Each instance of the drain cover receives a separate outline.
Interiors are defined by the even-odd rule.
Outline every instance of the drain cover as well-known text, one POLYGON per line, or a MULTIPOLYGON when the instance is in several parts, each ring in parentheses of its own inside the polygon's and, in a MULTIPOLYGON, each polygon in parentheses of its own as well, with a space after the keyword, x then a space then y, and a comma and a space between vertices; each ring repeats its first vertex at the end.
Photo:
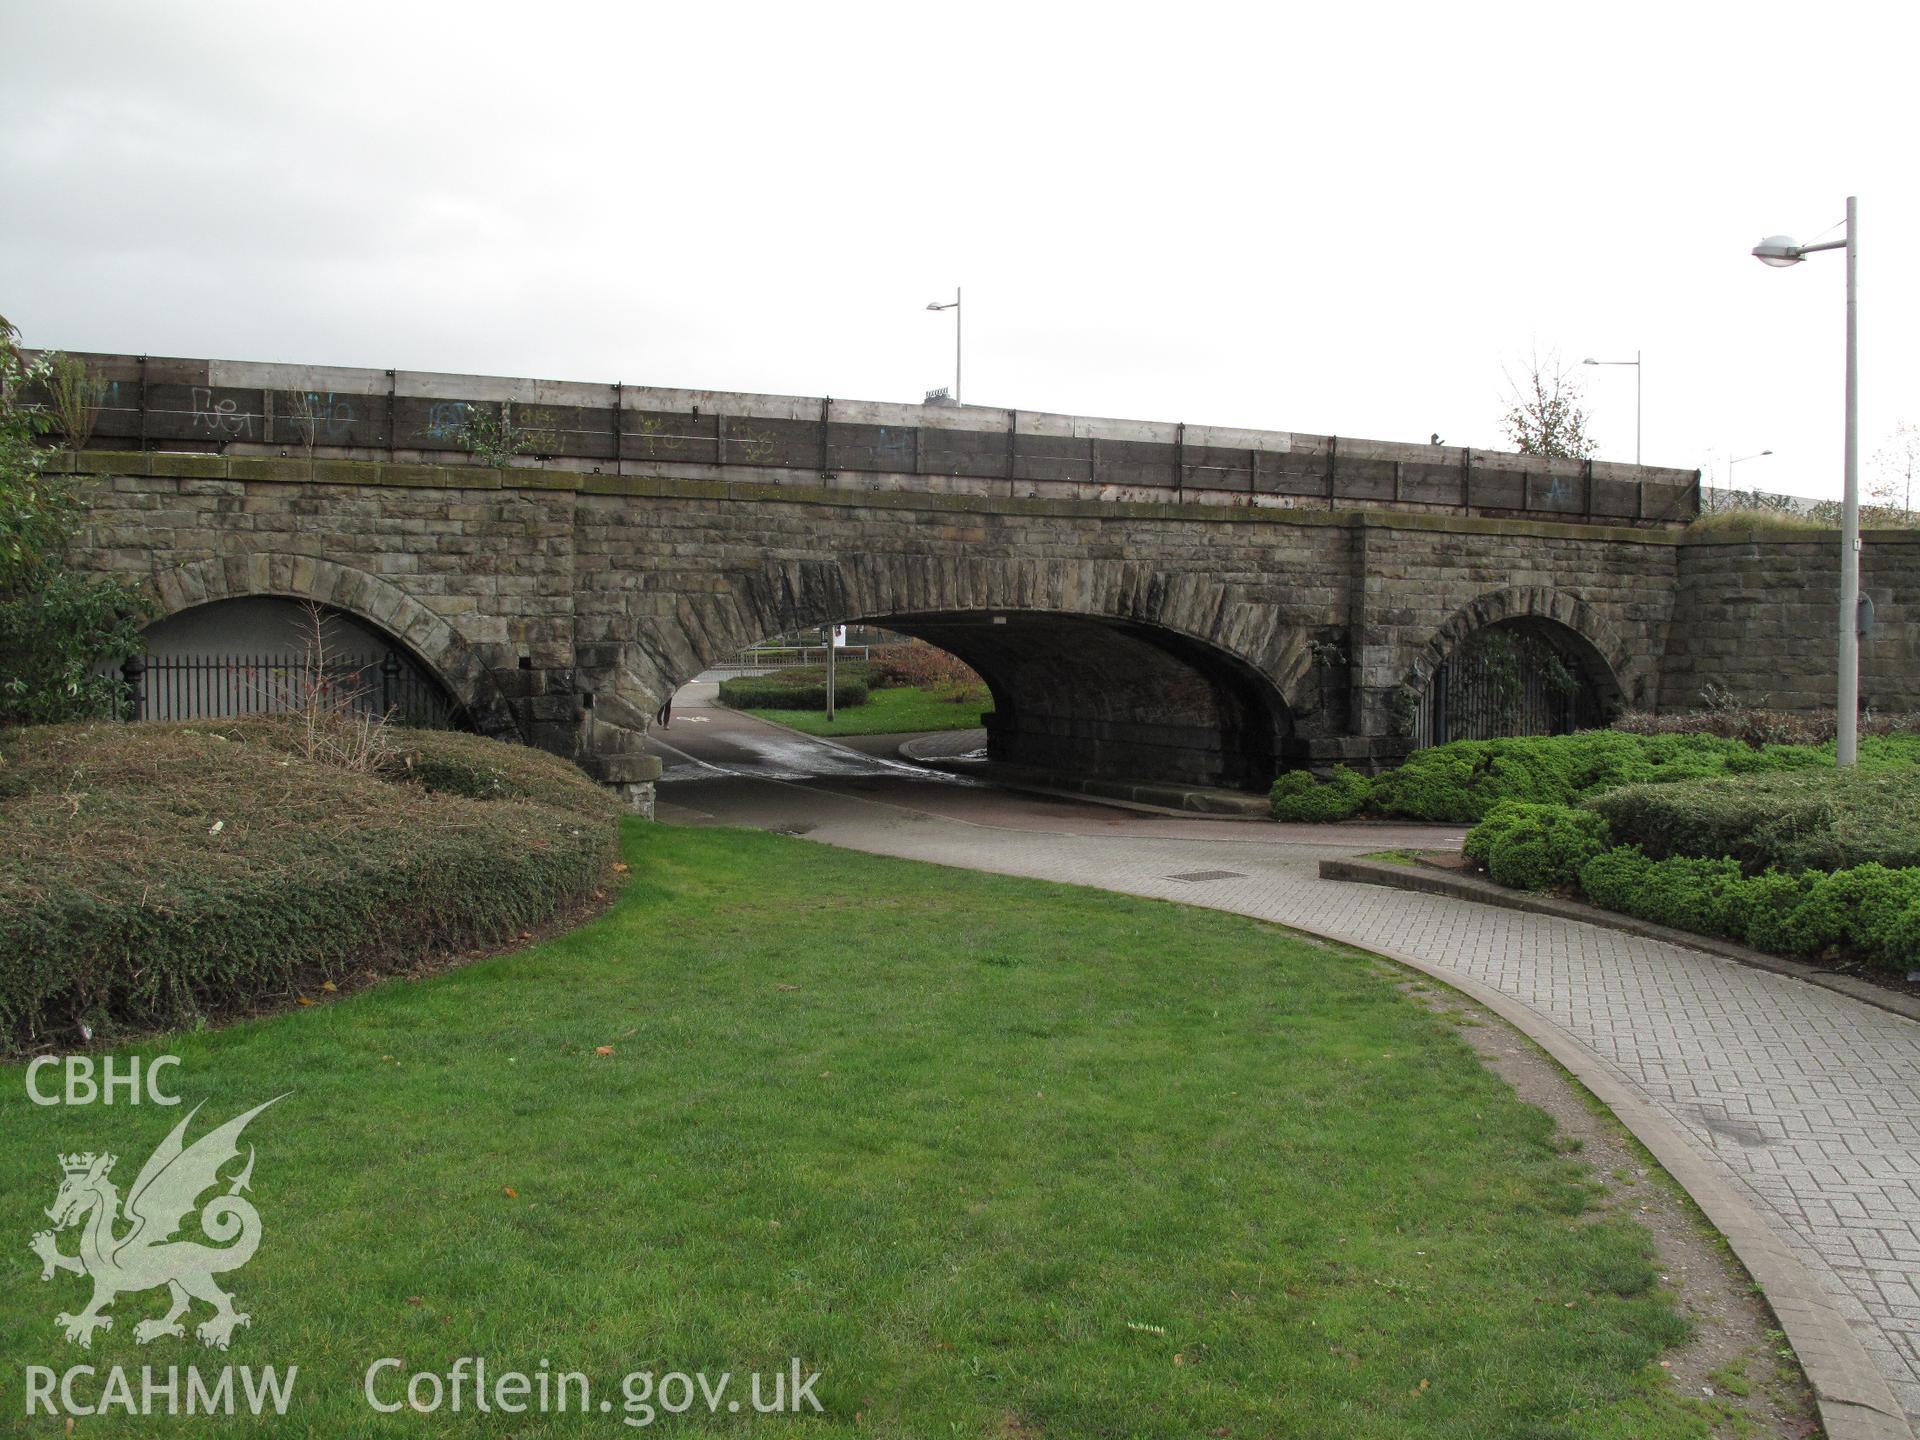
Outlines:
POLYGON ((1236 872, 1221 870, 1206 870, 1172 875, 1165 877, 1177 881, 1193 883, 1235 878, 1244 878, 1243 872, 1236 872))

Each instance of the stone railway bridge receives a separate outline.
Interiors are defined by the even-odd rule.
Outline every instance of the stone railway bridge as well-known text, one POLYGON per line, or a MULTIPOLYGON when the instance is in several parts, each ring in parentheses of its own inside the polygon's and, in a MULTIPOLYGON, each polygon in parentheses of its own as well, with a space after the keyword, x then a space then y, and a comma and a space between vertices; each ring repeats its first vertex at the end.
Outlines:
MULTIPOLYGON (((1295 434, 1002 411, 377 371, 79 355, 105 384, 87 447, 72 456, 93 501, 84 563, 150 581, 164 625, 262 596, 316 602, 387 638, 436 680, 479 729, 563 753, 640 799, 657 769, 640 742, 661 699, 701 670, 759 639, 828 621, 865 620, 930 640, 972 664, 992 689, 991 754, 1066 779, 1262 787, 1284 767, 1391 764, 1410 749, 1438 669, 1466 637, 1492 626, 1544 636, 1595 706, 1688 707, 1708 680, 1781 706, 1816 707, 1830 691, 1837 542, 1685 533, 1698 504, 1698 473, 1295 434)), ((1865 583, 1880 619, 1862 659, 1867 693, 1883 708, 1920 708, 1920 538, 1871 535, 1865 583)))

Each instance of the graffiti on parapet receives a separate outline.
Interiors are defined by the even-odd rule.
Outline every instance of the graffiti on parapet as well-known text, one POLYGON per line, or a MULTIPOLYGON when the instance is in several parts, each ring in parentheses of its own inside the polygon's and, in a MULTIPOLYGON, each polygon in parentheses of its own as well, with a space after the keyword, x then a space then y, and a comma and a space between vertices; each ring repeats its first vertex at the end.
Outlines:
POLYGON ((428 411, 424 432, 426 439, 463 444, 467 441, 469 430, 469 418, 472 408, 467 401, 441 401, 433 404, 428 411))
POLYGON ((289 416, 304 441, 332 443, 351 439, 351 428, 357 417, 351 399, 328 392, 292 392, 290 397, 289 416))
POLYGON ((222 440, 253 437, 253 414, 241 411, 238 400, 232 398, 216 399, 211 388, 191 388, 192 424, 196 430, 202 430, 212 438, 222 440))

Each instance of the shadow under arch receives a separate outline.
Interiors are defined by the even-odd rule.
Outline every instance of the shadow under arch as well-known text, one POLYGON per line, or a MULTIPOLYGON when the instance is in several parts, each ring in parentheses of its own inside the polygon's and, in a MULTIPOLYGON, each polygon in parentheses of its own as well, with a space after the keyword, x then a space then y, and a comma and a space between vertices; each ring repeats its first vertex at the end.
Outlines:
POLYGON ((525 743, 525 733, 509 701, 476 650, 450 623, 388 581, 367 572, 316 557, 278 553, 256 553, 248 556, 194 561, 157 572, 152 581, 160 603, 151 625, 216 602, 263 597, 313 602, 367 624, 396 643, 454 699, 478 734, 525 743))
POLYGON ((1300 718, 1319 707, 1311 634, 1272 597, 1317 582, 1309 572, 1261 575, 1258 588, 1190 572, 1172 573, 1136 560, 863 552, 830 559, 768 557, 758 566, 726 572, 705 589, 680 593, 667 608, 630 611, 621 641, 581 647, 579 676, 593 698, 594 748, 638 746, 661 701, 688 680, 766 638, 839 622, 870 622, 926 639, 960 656, 985 678, 996 704, 989 748, 996 758, 1083 777, 1263 789, 1285 763, 1300 718))
POLYGON ((955 655, 981 675, 993 697, 994 709, 986 718, 989 758, 996 763, 1076 777, 1265 790, 1280 771, 1292 732, 1292 715, 1276 686, 1244 661, 1194 638, 1139 622, 1061 612, 981 611, 861 617, 866 621, 928 642, 955 655))

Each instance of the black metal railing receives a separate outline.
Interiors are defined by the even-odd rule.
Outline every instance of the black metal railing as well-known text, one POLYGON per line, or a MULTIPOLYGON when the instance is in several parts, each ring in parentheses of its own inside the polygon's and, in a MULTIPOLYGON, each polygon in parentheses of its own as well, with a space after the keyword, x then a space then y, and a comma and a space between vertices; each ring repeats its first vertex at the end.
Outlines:
POLYGON ((511 385, 552 392, 557 403, 502 402, 502 381, 487 377, 433 376, 434 394, 420 394, 423 378, 398 371, 277 368, 290 387, 216 384, 237 367, 216 360, 70 352, 102 387, 82 449, 183 451, 293 462, 271 478, 296 480, 300 463, 333 458, 484 466, 561 464, 578 471, 646 474, 659 465, 713 467, 721 478, 760 471, 776 484, 831 478, 841 485, 897 488, 901 476, 932 477, 931 489, 1031 497, 1152 499, 1317 508, 1388 506, 1622 525, 1684 524, 1700 512, 1699 471, 1291 432, 1089 420, 972 406, 953 412, 820 398, 708 394, 619 384, 511 385))
POLYGON ((458 724, 458 710, 439 683, 391 650, 383 656, 331 658, 320 664, 305 656, 168 655, 132 657, 123 668, 136 720, 191 720, 302 712, 315 705, 334 713, 386 717, 399 724, 427 728, 449 728, 458 724))
POLYGON ((1415 733, 1416 744, 1423 747, 1457 740, 1564 734, 1605 723, 1601 704, 1593 686, 1579 673, 1579 666, 1542 637, 1523 633, 1494 648, 1465 644, 1436 667, 1420 705, 1415 733))

